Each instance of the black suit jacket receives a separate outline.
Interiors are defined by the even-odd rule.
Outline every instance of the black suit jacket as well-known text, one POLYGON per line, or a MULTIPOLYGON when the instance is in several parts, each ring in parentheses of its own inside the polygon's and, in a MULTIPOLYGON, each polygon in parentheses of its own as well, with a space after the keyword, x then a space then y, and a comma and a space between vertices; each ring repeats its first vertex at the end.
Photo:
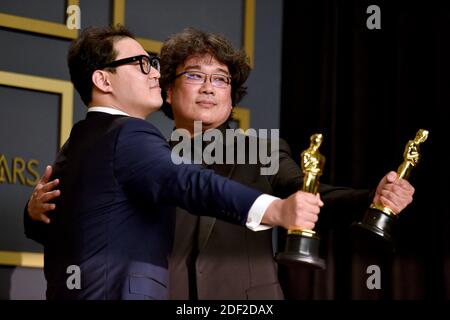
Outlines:
MULTIPOLYGON (((273 258, 272 230, 254 232, 245 228, 211 218, 194 216, 181 209, 177 210, 174 246, 169 265, 170 274, 169 289, 170 299, 283 299, 283 293, 278 280, 277 265, 273 258)), ((301 189, 303 173, 292 158, 289 146, 280 138, 279 143, 279 169, 276 174, 267 176, 260 173, 261 164, 216 164, 209 166, 217 173, 266 193, 284 198, 301 189)), ((363 213, 369 202, 369 191, 337 187, 321 184, 319 190, 325 205, 319 220, 334 224, 349 223, 363 213), (345 209, 347 216, 337 215, 345 209)), ((250 140, 255 138, 246 137, 247 147, 250 140)), ((262 143, 269 143, 267 150, 271 150, 269 140, 262 143)), ((248 146, 246 158, 248 159, 248 146)))
POLYGON ((178 205, 198 214, 206 214, 241 225, 245 224, 248 212, 254 201, 261 193, 218 176, 212 171, 196 165, 176 165, 172 163, 170 148, 158 130, 145 120, 96 112, 89 112, 85 120, 81 121, 74 126, 68 141, 58 156, 54 166, 54 178, 59 178, 61 195, 56 201, 56 209, 52 214, 52 222, 48 225, 32 222, 26 214, 25 231, 27 236, 44 243, 45 275, 47 282, 47 299, 167 299, 167 259, 172 246, 174 222, 174 206, 178 205), (70 266, 78 266, 81 271, 81 289, 72 289, 67 286, 70 266))

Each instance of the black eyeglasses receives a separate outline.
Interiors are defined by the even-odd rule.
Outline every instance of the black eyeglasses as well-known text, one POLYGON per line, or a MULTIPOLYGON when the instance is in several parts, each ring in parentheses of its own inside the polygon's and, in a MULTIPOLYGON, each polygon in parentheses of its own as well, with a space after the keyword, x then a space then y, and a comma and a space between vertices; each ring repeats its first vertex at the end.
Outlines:
POLYGON ((108 68, 106 67, 114 68, 123 65, 138 61, 141 69, 142 73, 147 74, 151 73, 150 72, 152 67, 158 71, 159 73, 160 69, 160 65, 159 58, 156 56, 139 55, 131 57, 117 60, 104 65, 103 65, 101 69, 108 68))
POLYGON ((176 74, 176 78, 183 76, 182 78, 186 83, 199 84, 203 84, 207 81, 208 75, 212 86, 220 88, 225 88, 229 85, 231 81, 231 77, 227 75, 219 74, 208 74, 203 72, 197 71, 184 71, 177 75, 176 74))

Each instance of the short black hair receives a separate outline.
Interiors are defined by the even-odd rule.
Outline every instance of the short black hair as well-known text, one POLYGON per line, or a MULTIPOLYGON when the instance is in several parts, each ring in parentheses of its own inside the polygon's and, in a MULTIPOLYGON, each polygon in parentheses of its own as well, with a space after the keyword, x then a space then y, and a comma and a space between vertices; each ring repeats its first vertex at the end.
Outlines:
POLYGON ((92 26, 85 29, 80 33, 79 37, 72 42, 69 49, 67 58, 71 81, 78 92, 82 100, 86 106, 91 102, 93 85, 92 80, 92 74, 102 66, 115 60, 118 54, 114 49, 114 42, 125 37, 134 38, 132 33, 122 26, 119 25, 115 27, 111 26, 99 27, 92 26))

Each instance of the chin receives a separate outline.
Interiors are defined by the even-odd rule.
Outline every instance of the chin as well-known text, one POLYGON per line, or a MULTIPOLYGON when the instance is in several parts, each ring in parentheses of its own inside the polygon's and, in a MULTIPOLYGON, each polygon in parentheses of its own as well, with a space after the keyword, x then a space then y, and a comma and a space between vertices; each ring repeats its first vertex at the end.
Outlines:
POLYGON ((149 108, 147 109, 153 110, 157 110, 161 108, 163 102, 162 99, 152 99, 147 106, 149 108))
POLYGON ((150 99, 150 104, 153 106, 157 106, 157 108, 160 108, 162 106, 163 102, 163 101, 161 97, 157 98, 154 98, 150 99))
POLYGON ((197 113, 197 117, 195 117, 195 119, 200 120, 206 123, 210 123, 215 122, 216 118, 215 120, 215 116, 214 118, 215 112, 208 110, 206 111, 205 111, 197 113))

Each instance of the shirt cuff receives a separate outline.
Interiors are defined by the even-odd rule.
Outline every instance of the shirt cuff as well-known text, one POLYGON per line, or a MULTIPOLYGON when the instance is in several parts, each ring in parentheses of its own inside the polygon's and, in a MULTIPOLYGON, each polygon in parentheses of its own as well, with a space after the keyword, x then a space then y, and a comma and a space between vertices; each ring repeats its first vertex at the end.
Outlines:
POLYGON ((246 225, 246 227, 253 231, 260 231, 267 230, 272 228, 272 226, 266 225, 262 225, 261 223, 263 216, 266 211, 268 207, 274 200, 278 200, 279 198, 266 194, 261 194, 255 201, 251 207, 248 214, 246 225))

